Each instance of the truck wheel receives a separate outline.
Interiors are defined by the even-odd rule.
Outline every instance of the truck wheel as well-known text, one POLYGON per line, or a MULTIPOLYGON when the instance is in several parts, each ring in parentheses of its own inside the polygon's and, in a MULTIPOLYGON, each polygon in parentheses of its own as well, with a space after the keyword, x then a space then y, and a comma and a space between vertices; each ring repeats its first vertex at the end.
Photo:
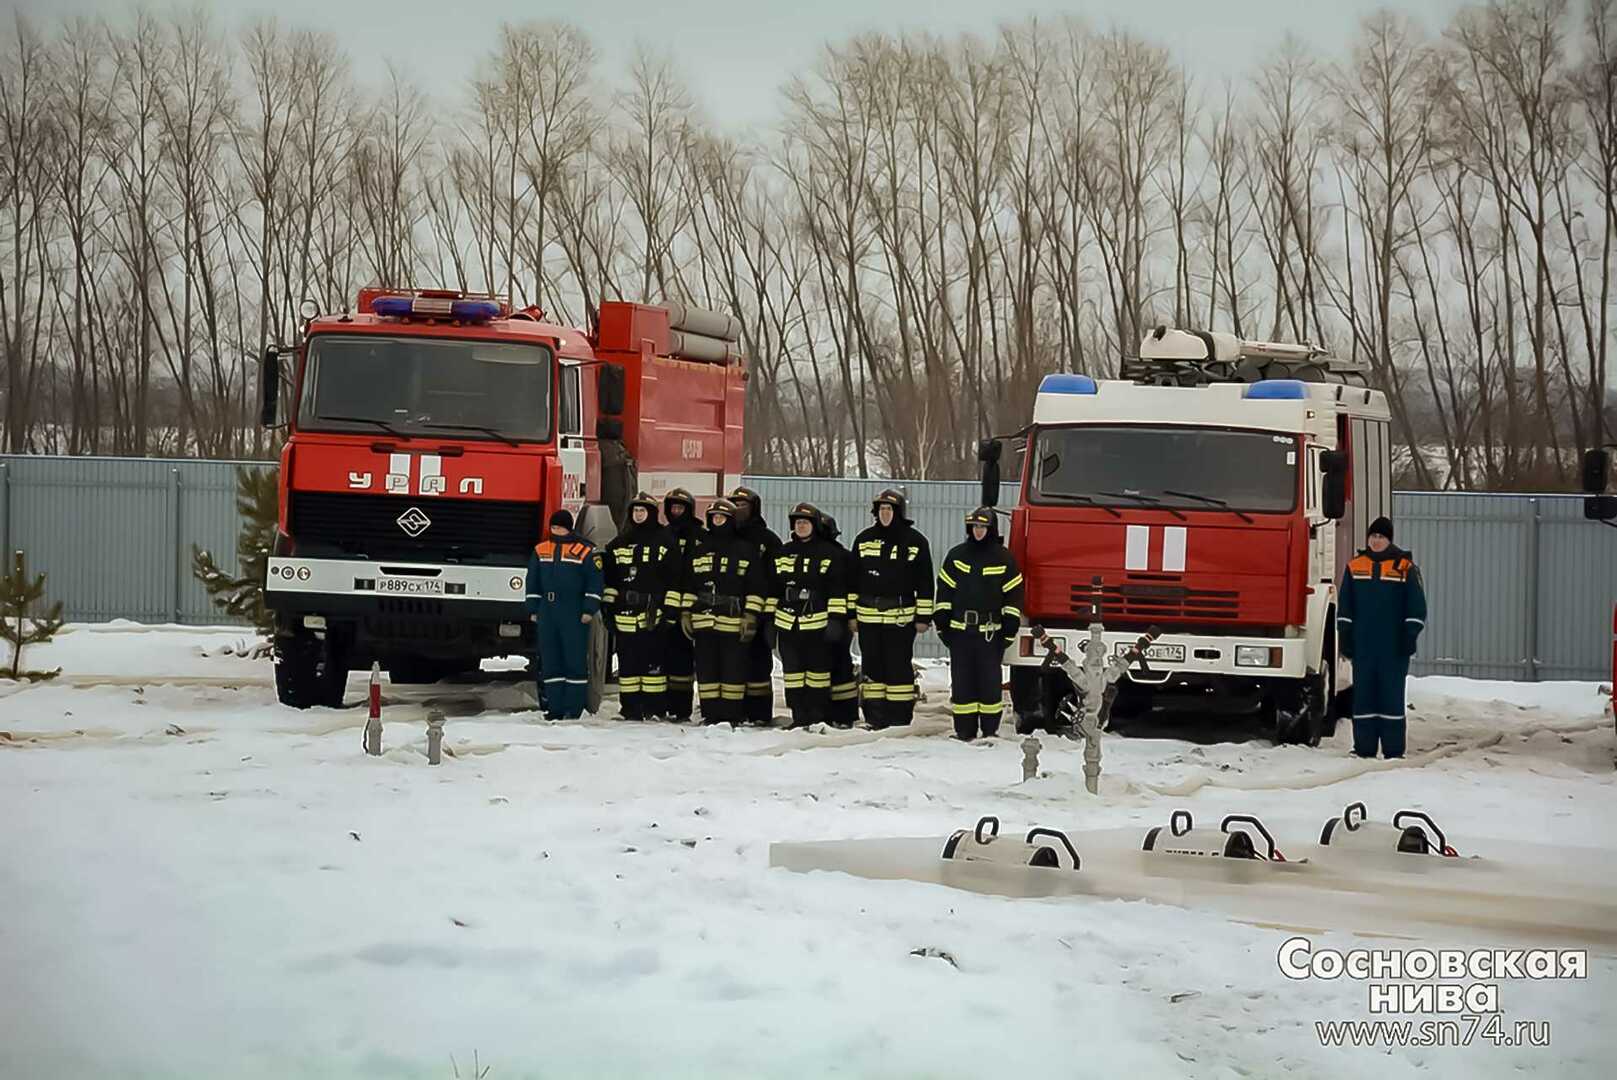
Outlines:
POLYGON ((603 699, 610 657, 607 629, 603 616, 598 615, 591 621, 586 656, 586 673, 588 680, 586 699, 587 711, 593 714, 598 712, 603 699))
POLYGON ((339 643, 329 636, 323 640, 306 633, 296 633, 276 636, 273 647, 276 690, 280 704, 299 709, 317 706, 340 707, 346 683, 347 670, 339 643))
POLYGON ((1291 700, 1273 703, 1274 742, 1278 745, 1290 744, 1317 747, 1321 739, 1330 700, 1326 687, 1326 677, 1320 673, 1313 673, 1305 678, 1302 687, 1291 700))

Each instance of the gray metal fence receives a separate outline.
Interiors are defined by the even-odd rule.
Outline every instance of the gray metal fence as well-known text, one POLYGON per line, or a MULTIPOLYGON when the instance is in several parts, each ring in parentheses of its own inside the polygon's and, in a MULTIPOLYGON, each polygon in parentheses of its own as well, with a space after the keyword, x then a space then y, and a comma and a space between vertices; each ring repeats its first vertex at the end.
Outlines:
MULTIPOLYGON (((1600 679, 1608 676, 1611 610, 1617 599, 1617 535, 1584 520, 1576 496, 1485 495, 1399 493, 1394 501, 1400 544, 1412 549, 1424 573, 1432 615, 1415 671, 1511 679, 1600 679)), ((0 455, 0 551, 26 550, 32 568, 49 573, 49 596, 62 601, 68 618, 82 622, 121 618, 145 622, 226 623, 189 571, 192 543, 212 551, 223 567, 235 568, 235 468, 265 463, 0 455)), ((836 516, 846 542, 869 522, 870 499, 891 481, 749 477, 774 525, 782 529, 789 505, 806 499, 836 516)), ((912 518, 940 552, 962 535, 961 516, 978 502, 978 484, 959 481, 907 482, 912 518)), ((935 638, 917 643, 922 656, 938 654, 935 638)))

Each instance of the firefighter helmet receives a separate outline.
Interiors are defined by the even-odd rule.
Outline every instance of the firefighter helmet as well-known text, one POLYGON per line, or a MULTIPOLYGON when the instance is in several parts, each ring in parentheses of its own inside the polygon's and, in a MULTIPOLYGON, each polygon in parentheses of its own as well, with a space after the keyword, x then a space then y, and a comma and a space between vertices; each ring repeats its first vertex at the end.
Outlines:
POLYGON ((718 498, 711 503, 706 511, 705 518, 711 527, 715 516, 723 516, 728 520, 733 522, 736 515, 736 504, 728 498, 718 498))
POLYGON ((650 521, 656 521, 659 508, 657 501, 649 494, 643 491, 635 496, 628 505, 631 511, 637 507, 647 509, 650 521))
POLYGON ((755 490, 745 486, 737 486, 728 496, 733 505, 738 506, 743 503, 747 504, 752 517, 761 519, 761 497, 755 490))
POLYGON ((879 516, 879 510, 881 506, 886 505, 893 508, 895 521, 902 521, 906 519, 907 507, 907 498, 901 490, 896 488, 888 488, 880 492, 873 501, 871 510, 873 517, 879 516))
POLYGON ((686 489, 682 487, 675 487, 666 493, 663 500, 663 508, 665 517, 673 518, 668 512, 668 508, 672 505, 677 504, 684 505, 686 517, 694 516, 696 508, 694 496, 686 489))
POLYGON ((801 502, 794 507, 788 515, 788 521, 793 522, 800 520, 808 520, 818 529, 822 519, 821 511, 811 503, 801 502))
POLYGON ((979 525, 985 526, 992 532, 995 527, 995 519, 993 509, 982 505, 968 513, 965 517, 965 521, 968 531, 973 527, 979 525))

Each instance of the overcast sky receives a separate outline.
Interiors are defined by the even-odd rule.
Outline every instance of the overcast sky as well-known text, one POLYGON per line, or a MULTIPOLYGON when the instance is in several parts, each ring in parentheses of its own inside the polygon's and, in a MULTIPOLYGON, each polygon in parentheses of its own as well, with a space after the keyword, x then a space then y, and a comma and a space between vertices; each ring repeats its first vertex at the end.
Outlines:
MULTIPOLYGON (((778 90, 786 74, 809 66, 820 44, 870 30, 927 30, 935 34, 992 33, 999 23, 1031 15, 1077 14, 1098 27, 1123 25, 1171 48, 1200 81, 1215 83, 1242 72, 1277 45, 1288 30, 1324 55, 1339 56, 1361 17, 1384 6, 1405 9, 1435 29, 1463 4, 1461 0, 1118 0, 1016 0, 998 4, 976 0, 578 0, 377 0, 368 4, 336 0, 216 0, 207 6, 228 26, 258 14, 276 13, 287 25, 329 27, 345 41, 361 79, 378 79, 391 58, 432 94, 454 95, 492 47, 500 22, 558 17, 577 24, 597 42, 605 67, 624 64, 637 40, 668 51, 683 62, 687 84, 710 118, 728 127, 770 123, 778 112, 778 90)), ((0 0, 43 22, 78 13, 124 14, 134 6, 127 0, 0 0)), ((170 4, 148 5, 164 13, 170 4)))

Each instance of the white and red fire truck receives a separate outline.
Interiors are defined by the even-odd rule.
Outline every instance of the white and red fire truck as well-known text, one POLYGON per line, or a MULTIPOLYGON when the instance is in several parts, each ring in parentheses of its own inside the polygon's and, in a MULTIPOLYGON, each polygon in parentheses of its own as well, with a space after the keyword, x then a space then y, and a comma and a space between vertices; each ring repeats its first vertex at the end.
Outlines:
MULTIPOLYGON (((594 335, 548 322, 536 307, 514 312, 499 300, 447 290, 361 290, 355 312, 310 317, 295 349, 267 351, 261 387, 264 425, 277 425, 282 359, 291 360, 292 406, 279 472, 279 529, 267 569, 266 603, 275 614, 276 685, 281 702, 297 707, 340 704, 348 671, 380 663, 397 682, 424 682, 477 668, 484 658, 533 653, 533 630, 524 608, 525 562, 555 508, 568 507, 585 536, 604 545, 638 487, 654 495, 684 486, 701 508, 740 479, 746 373, 737 346, 740 324, 731 316, 683 306, 602 302, 594 335)), ((591 707, 598 703, 607 663, 605 620, 595 620, 590 649, 591 707)))
MULTIPOLYGON (((1131 671, 1112 708, 1118 719, 1154 705, 1185 704, 1209 710, 1264 709, 1278 741, 1317 742, 1350 707, 1350 671, 1335 649, 1336 582, 1374 517, 1390 512, 1390 433, 1386 397, 1369 386, 1364 370, 1305 345, 1244 341, 1226 334, 1156 328, 1113 380, 1074 374, 1048 374, 1039 387, 1031 425, 1010 439, 1022 448, 1018 498, 1009 513, 1008 542, 1025 575, 1024 628, 1006 652, 1019 732, 1059 724, 1059 702, 1074 690, 1060 671, 1048 667, 1027 626, 1040 625, 1068 651, 1085 648, 1093 604, 1099 604, 1108 649, 1125 650, 1152 626, 1162 633, 1148 651, 1149 672, 1131 671)), ((1001 440, 982 445, 985 502, 997 502, 1001 440)))

